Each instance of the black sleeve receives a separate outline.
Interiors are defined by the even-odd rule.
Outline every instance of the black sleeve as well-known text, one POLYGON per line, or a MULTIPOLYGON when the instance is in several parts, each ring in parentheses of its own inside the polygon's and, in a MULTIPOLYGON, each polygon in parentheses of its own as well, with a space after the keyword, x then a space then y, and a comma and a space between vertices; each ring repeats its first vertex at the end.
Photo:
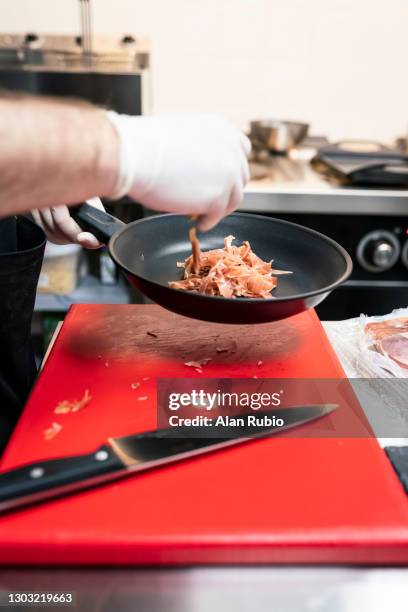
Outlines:
POLYGON ((42 263, 46 239, 43 231, 31 221, 24 217, 0 219, 0 452, 24 405, 36 375, 36 370, 31 341, 31 323, 38 279, 42 263))

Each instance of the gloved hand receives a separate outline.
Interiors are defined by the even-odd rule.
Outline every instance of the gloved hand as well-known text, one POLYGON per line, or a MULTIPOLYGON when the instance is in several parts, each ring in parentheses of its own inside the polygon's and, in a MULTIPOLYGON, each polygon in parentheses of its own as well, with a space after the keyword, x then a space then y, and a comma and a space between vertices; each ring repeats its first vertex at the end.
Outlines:
POLYGON ((112 197, 117 198, 127 195, 154 210, 199 216, 199 229, 204 230, 210 229, 223 217, 234 210, 243 197, 243 189, 249 178, 247 159, 251 146, 247 137, 219 115, 183 113, 136 117, 118 114, 110 110, 107 114, 117 131, 120 142, 120 165, 118 181, 112 197))
MULTIPOLYGON (((43 229, 46 234, 49 241, 55 244, 62 244, 77 243, 88 249, 96 249, 102 246, 95 236, 91 233, 83 231, 80 227, 70 215, 68 206, 63 205, 50 208, 35 210, 31 213, 35 222, 43 229)), ((86 200, 88 203, 102 210, 104 210, 101 200, 97 197, 86 200)))

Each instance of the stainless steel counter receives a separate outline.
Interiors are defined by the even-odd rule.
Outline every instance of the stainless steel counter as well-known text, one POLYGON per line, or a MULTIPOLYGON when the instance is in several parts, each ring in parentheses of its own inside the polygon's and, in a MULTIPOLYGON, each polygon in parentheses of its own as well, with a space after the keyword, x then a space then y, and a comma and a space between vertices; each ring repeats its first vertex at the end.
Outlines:
MULTIPOLYGON (((0 591, 20 591, 75 592, 76 606, 62 609, 84 612, 96 610, 100 612, 132 611, 155 612, 254 612, 258 611, 299 612, 381 612, 388 609, 397 612, 406 610, 408 599, 408 569, 392 569, 293 567, 237 567, 161 569, 93 569, 85 568, 0 570, 0 591)), ((35 610, 50 610, 50 607, 35 606, 35 610)))
POLYGON ((245 190, 245 197, 240 209, 247 212, 314 213, 342 214, 391 215, 408 215, 408 190, 398 189, 388 189, 345 187, 332 184, 316 172, 312 168, 307 160, 295 160, 280 156, 270 157, 266 164, 253 164, 253 174, 267 174, 264 178, 250 181, 245 190))

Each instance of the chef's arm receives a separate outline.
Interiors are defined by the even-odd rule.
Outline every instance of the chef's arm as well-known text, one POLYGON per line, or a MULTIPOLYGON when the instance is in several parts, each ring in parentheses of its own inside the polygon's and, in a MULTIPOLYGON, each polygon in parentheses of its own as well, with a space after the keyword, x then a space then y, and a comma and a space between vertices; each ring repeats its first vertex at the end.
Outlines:
POLYGON ((57 205, 76 203, 94 196, 117 198, 127 195, 154 210, 197 216, 200 228, 204 230, 211 228, 225 215, 234 210, 242 198, 244 187, 249 177, 247 158, 251 146, 246 136, 219 115, 199 113, 179 113, 154 116, 130 116, 104 111, 85 103, 26 96, 12 97, 5 95, 0 98, 0 216, 36 209, 46 209, 40 220, 45 228, 60 228, 68 240, 81 242, 80 229, 69 215, 67 207, 61 211, 57 205))
POLYGON ((25 212, 34 208, 76 203, 95 195, 110 196, 114 191, 119 169, 119 140, 116 130, 103 111, 85 103, 24 96, 0 96, 0 216, 25 212))

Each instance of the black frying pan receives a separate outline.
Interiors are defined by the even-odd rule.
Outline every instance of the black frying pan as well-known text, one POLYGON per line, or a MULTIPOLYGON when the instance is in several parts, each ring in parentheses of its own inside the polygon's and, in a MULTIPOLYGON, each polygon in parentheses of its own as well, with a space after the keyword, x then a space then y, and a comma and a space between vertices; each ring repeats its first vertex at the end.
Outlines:
POLYGON ((154 216, 127 224, 106 213, 87 204, 72 208, 72 214, 82 229, 90 231, 109 247, 110 256, 123 271, 131 283, 151 300, 170 310, 189 317, 221 323, 261 323, 285 318, 315 306, 324 300, 330 292, 347 279, 352 270, 352 261, 346 251, 334 241, 315 231, 292 223, 267 217, 243 213, 235 213, 225 218, 213 229, 199 236, 202 251, 222 247, 224 238, 232 233, 236 238, 235 244, 241 244, 243 240, 248 240, 254 252, 267 262, 273 258, 276 269, 291 270, 294 274, 278 277, 278 285, 270 299, 226 298, 209 296, 170 288, 167 282, 181 278, 181 270, 175 266, 191 254, 191 246, 188 238, 189 222, 186 217, 172 214, 154 216))

